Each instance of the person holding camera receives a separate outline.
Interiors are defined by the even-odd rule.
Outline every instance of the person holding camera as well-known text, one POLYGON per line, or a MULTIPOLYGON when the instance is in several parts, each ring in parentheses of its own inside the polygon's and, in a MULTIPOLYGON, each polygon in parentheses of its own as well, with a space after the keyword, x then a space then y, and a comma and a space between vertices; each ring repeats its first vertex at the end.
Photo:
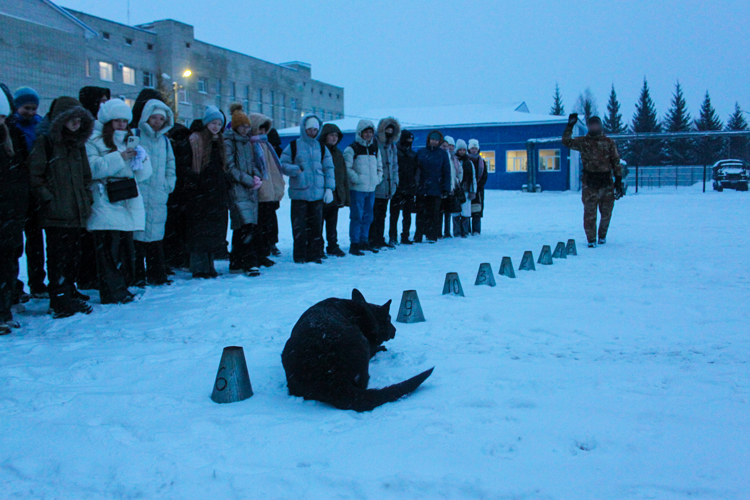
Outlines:
POLYGON ((573 150, 579 151, 583 165, 582 180, 582 199, 584 207, 584 227, 590 249, 605 244, 614 206, 615 200, 623 196, 622 175, 619 152, 614 141, 603 134, 602 120, 597 116, 592 116, 587 121, 588 132, 585 136, 573 138, 573 131, 578 119, 578 114, 574 113, 569 116, 569 120, 562 139, 563 145, 573 150), (597 233, 597 209, 602 214, 597 233))

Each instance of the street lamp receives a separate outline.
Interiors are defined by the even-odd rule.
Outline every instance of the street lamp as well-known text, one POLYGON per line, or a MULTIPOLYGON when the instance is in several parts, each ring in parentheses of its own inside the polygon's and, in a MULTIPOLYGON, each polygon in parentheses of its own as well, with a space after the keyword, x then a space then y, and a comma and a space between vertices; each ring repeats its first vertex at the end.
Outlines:
MULTIPOLYGON (((178 83, 176 79, 173 83, 174 99, 175 117, 175 121, 177 120, 179 113, 179 92, 180 88, 185 88, 178 83)), ((192 71, 190 69, 186 69, 182 74, 183 78, 188 78, 192 75, 192 71)))

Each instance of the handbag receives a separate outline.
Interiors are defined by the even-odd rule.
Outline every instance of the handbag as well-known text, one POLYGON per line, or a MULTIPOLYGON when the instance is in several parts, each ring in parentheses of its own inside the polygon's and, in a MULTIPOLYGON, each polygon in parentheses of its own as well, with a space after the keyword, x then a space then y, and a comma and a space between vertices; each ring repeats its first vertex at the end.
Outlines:
POLYGON ((114 203, 130 199, 137 198, 139 194, 136 181, 133 177, 111 181, 106 184, 107 195, 110 203, 114 203))
POLYGON ((466 203, 467 199, 466 195, 463 189, 459 186, 454 191, 456 199, 457 199, 460 205, 462 205, 466 203))

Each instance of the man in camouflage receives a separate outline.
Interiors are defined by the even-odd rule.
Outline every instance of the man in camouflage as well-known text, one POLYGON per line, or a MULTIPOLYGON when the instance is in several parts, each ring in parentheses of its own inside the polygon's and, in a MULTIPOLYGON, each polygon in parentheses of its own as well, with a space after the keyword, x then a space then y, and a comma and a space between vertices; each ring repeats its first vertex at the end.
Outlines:
POLYGON ((587 120, 588 133, 586 136, 573 138, 573 129, 578 120, 578 116, 575 112, 569 116, 568 124, 563 134, 562 142, 566 147, 580 152, 583 165, 582 182, 582 199, 584 207, 584 227, 590 249, 597 246, 597 210, 602 214, 598 230, 598 245, 605 244, 615 200, 620 198, 623 193, 622 182, 622 172, 618 150, 613 140, 603 135, 602 121, 599 117, 593 116, 587 120))

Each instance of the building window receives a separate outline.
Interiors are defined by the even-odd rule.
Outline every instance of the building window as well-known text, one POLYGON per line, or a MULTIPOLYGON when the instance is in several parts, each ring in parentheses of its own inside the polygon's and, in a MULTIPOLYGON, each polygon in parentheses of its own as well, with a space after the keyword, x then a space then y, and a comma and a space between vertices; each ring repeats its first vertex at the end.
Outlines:
POLYGON ((315 115, 317 114, 317 108, 313 107, 312 110, 312 114, 315 115))
POLYGON ((90 63, 90 59, 87 58, 85 61, 85 76, 87 77, 91 77, 91 70, 90 63))
POLYGON ((215 100, 215 106, 220 109, 221 109, 222 105, 222 99, 221 95, 216 95, 215 100))
POLYGON ((495 151, 483 151, 479 154, 484 160, 488 173, 495 173, 496 169, 496 155, 495 151))
POLYGON ((222 91, 222 82, 220 79, 218 81, 217 79, 216 92, 219 95, 221 95, 222 91))
POLYGON ((123 83, 127 85, 135 85, 136 78, 134 69, 129 67, 123 66, 122 70, 123 74, 123 83))
POLYGON ((185 47, 189 49, 191 48, 191 44, 189 43, 184 44, 187 46, 185 47))
POLYGON ((182 89, 178 90, 178 101, 182 104, 190 104, 188 93, 187 89, 182 89))
POLYGON ((296 98, 291 98, 290 103, 290 105, 293 111, 296 112, 297 110, 297 102, 296 98))
POLYGON ((110 39, 110 33, 106 32, 102 32, 102 38, 107 41, 111 40, 110 39))
POLYGON ((515 172, 527 172, 527 150, 516 150, 514 151, 507 151, 506 156, 506 172, 514 173, 515 172))
POLYGON ((203 93, 207 93, 208 82, 206 78, 199 78, 197 82, 197 86, 198 92, 203 93))
POLYGON ((230 85, 230 96, 233 101, 236 100, 236 83, 234 82, 230 82, 229 87, 230 85))
POLYGON ((539 150, 539 171, 561 171, 561 158, 559 149, 550 149, 548 150, 539 150))
POLYGON ((152 51, 154 49, 154 45, 150 43, 147 43, 147 50, 152 51))
POLYGON ((261 89, 257 89, 256 91, 255 100, 256 112, 261 113, 263 113, 263 90, 261 89))
POLYGON ((121 99, 132 109, 134 105, 134 100, 129 98, 127 98, 124 96, 120 96, 121 99))
POLYGON ((113 80, 113 64, 104 62, 99 62, 99 70, 100 80, 112 82, 113 80))
POLYGON ((131 38, 127 38, 126 36, 125 41, 126 45, 128 46, 132 46, 133 44, 133 39, 131 38))
POLYGON ((143 86, 149 88, 154 88, 154 74, 149 72, 144 71, 143 74, 143 86))
POLYGON ((336 97, 338 101, 340 98, 340 94, 337 94, 336 97))

